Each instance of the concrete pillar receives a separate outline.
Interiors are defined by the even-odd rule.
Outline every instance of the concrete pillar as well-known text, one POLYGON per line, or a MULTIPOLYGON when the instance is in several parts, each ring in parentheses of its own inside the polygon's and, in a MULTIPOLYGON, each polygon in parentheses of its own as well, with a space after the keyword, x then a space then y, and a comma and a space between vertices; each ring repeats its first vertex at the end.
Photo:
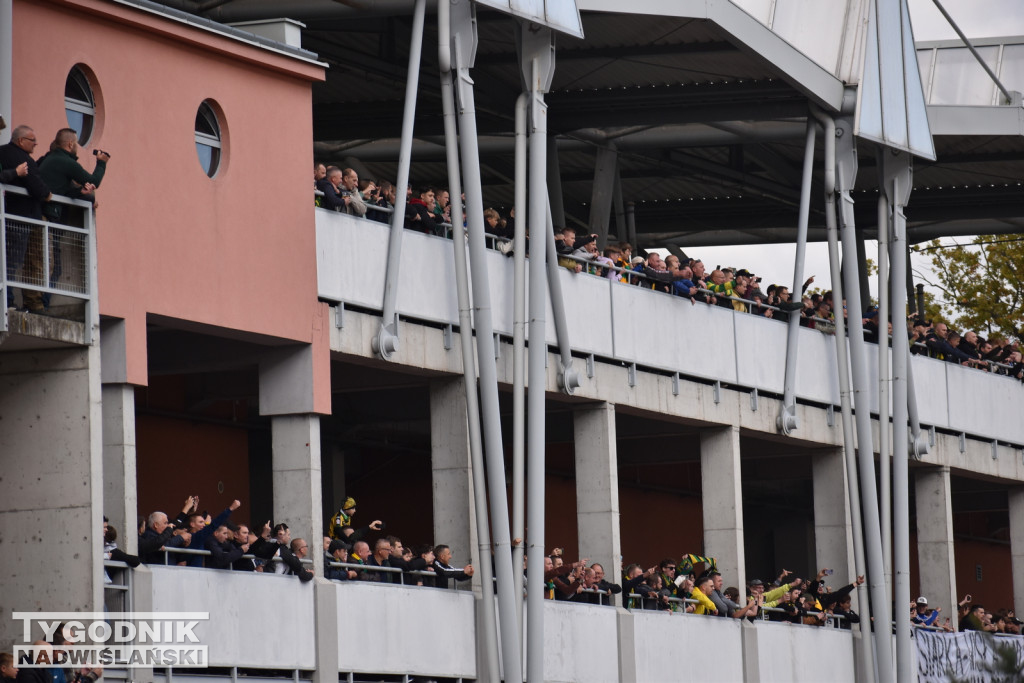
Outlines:
POLYGON ((612 147, 599 147, 596 152, 595 169, 589 220, 590 232, 598 235, 598 248, 603 250, 607 244, 611 211, 614 191, 615 177, 618 155, 617 151, 612 147))
POLYGON ((316 647, 316 668, 313 674, 313 683, 338 683, 339 678, 338 627, 339 619, 336 594, 338 584, 318 576, 314 580, 314 608, 316 647))
POLYGON ((726 584, 745 586, 745 560, 743 530, 743 513, 739 429, 735 426, 701 432, 701 471, 704 538, 704 555, 715 557, 726 584))
MULTIPOLYGON (((950 472, 949 466, 915 470, 918 558, 921 592, 928 600, 930 608, 941 607, 943 617, 948 616, 956 627, 957 621, 957 606, 950 472)), ((907 614, 908 605, 896 605, 896 617, 907 614)))
POLYGON ((118 531, 118 547, 130 554, 137 554, 138 536, 136 524, 138 514, 134 386, 126 384, 104 384, 102 388, 103 478, 104 506, 103 512, 118 531))
POLYGON ((1013 579, 1014 610, 1017 615, 1024 614, 1024 488, 1018 487, 1008 490, 1010 530, 1011 560, 1011 568, 1013 579))
POLYGON ((452 547, 453 565, 463 565, 471 558, 477 563, 485 560, 475 556, 478 545, 477 539, 467 413, 464 380, 460 378, 433 381, 430 388, 430 412, 434 542, 452 547))
POLYGON ((273 497, 274 523, 283 521, 289 525, 292 538, 305 538, 310 549, 309 556, 313 561, 317 576, 323 576, 323 562, 322 539, 324 535, 322 513, 320 426, 319 415, 274 415, 271 420, 273 497))
POLYGON ((615 414, 615 407, 607 402, 577 410, 573 414, 574 430, 577 512, 579 556, 601 564, 604 568, 609 581, 621 584, 621 555, 615 414))
POLYGON ((12 621, 12 611, 101 611, 103 603, 102 562, 102 450, 99 351, 97 347, 0 353, 0 451, 3 468, 0 478, 0 544, 3 548, 3 599, 0 603, 0 642, 21 642, 21 623, 12 621))
POLYGON ((828 582, 835 587, 854 581, 855 573, 852 533, 845 462, 842 449, 830 449, 813 455, 812 460, 814 508, 815 566, 811 569, 816 570, 827 567, 835 570, 834 579, 828 582))

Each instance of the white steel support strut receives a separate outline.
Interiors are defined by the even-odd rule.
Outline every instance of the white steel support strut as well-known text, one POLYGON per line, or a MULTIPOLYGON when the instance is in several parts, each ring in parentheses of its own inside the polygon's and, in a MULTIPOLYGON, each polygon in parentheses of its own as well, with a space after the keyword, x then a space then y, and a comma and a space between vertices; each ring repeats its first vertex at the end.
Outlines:
MULTIPOLYGON (((457 2, 451 5, 451 24, 459 129, 459 137, 466 203, 466 210, 481 409, 489 504, 498 599, 498 620, 501 638, 501 653, 506 681, 517 683, 522 680, 520 636, 517 632, 516 614, 514 588, 509 517, 495 358, 495 346, 486 259, 481 176, 476 119, 474 85, 470 73, 475 57, 477 36, 474 6, 467 2, 457 2)), ((489 597, 488 589, 484 587, 484 600, 489 597)), ((481 557, 479 562, 488 562, 491 558, 481 557)))

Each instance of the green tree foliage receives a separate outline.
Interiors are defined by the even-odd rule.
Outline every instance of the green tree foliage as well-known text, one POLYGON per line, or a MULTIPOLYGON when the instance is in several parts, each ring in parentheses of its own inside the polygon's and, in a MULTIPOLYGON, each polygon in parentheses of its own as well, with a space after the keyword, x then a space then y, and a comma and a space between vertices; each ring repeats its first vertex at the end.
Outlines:
POLYGON ((919 251, 930 252, 934 273, 933 280, 918 272, 919 277, 939 293, 939 302, 946 320, 955 328, 973 330, 986 337, 997 334, 1010 338, 1020 338, 1024 332, 1024 299, 1021 294, 1020 284, 1024 269, 1024 235, 979 235, 971 243, 947 245, 935 240, 919 251))

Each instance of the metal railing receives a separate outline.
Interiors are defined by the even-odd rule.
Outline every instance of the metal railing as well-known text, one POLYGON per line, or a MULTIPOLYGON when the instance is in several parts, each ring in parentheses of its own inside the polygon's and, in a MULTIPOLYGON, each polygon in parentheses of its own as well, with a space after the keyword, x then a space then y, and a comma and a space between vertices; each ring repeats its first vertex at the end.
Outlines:
POLYGON ((29 294, 36 302, 35 293, 45 302, 52 296, 63 296, 84 301, 85 341, 91 344, 96 285, 96 250, 93 206, 88 202, 55 195, 50 200, 62 207, 60 221, 36 219, 7 212, 7 197, 11 195, 28 195, 25 189, 12 185, 0 185, 0 302, 3 306, 0 316, 0 333, 9 330, 7 304, 13 289, 21 290, 23 307, 29 294))
MULTIPOLYGON (((846 618, 842 615, 836 615, 826 611, 808 611, 800 610, 795 616, 801 619, 808 616, 818 618, 825 617, 825 621, 813 626, 817 627, 821 626, 842 629, 842 623, 846 618)), ((763 606, 759 608, 760 612, 759 619, 768 622, 773 621, 768 617, 769 613, 779 613, 794 616, 782 608, 763 606)), ((801 620, 800 625, 812 625, 810 624, 803 624, 801 620)), ((783 622, 786 623, 794 623, 792 622, 783 622)))
MULTIPOLYGON (((432 571, 411 570, 407 571, 397 567, 391 567, 353 563, 331 562, 324 565, 333 568, 341 568, 364 572, 371 572, 404 576, 415 576, 436 579, 439 575, 432 571)), ((172 547, 165 547, 161 549, 164 557, 164 563, 168 566, 175 566, 170 559, 170 554, 207 557, 212 555, 211 551, 203 549, 172 547)), ((274 558, 260 558, 252 554, 244 554, 237 559, 245 559, 257 561, 281 561, 274 558)), ((451 579, 450 587, 458 590, 462 588, 461 584, 466 584, 466 588, 469 589, 469 582, 451 579)), ((385 585, 416 585, 402 582, 378 581, 385 585)), ((314 560, 302 557, 299 561, 304 565, 312 565, 314 560)), ((425 584, 421 587, 435 587, 432 581, 430 585, 425 584)), ((122 563, 112 563, 117 566, 127 567, 122 563)), ((198 567, 188 567, 193 569, 198 567)))

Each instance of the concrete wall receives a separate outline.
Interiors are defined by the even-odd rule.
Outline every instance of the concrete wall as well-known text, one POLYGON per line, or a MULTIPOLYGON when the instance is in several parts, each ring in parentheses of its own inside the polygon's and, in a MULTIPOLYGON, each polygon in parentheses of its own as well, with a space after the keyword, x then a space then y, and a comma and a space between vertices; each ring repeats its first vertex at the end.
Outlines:
POLYGON ((702 683, 715 681, 730 682, 743 680, 743 666, 740 620, 654 612, 632 612, 636 669, 636 681, 672 681, 702 683))
MULTIPOLYGON (((316 669, 317 663, 328 662, 342 672, 476 678, 474 595, 470 592, 318 580, 304 585, 293 577, 153 566, 151 595, 137 597, 137 602, 155 611, 211 611, 211 620, 194 630, 202 643, 209 645, 210 662, 216 666, 316 669), (324 624, 314 613, 329 613, 336 624, 324 624), (331 600, 330 610, 314 601, 331 600)), ((545 602, 545 680, 554 682, 651 681, 854 681, 853 640, 849 631, 762 622, 744 625, 738 620, 550 602, 545 602), (744 673, 744 653, 758 662, 760 679, 744 673)), ((319 673, 322 680, 330 680, 329 674, 319 673)))
POLYGON ((200 642, 209 646, 209 661, 212 666, 245 666, 265 668, 315 669, 314 583, 303 583, 293 576, 206 570, 181 567, 152 566, 152 612, 210 612, 209 622, 199 624, 194 631, 200 642))
POLYGON ((337 585, 338 635, 338 670, 345 671, 437 675, 472 678, 476 676, 476 636, 474 616, 474 598, 472 592, 424 588, 381 586, 358 582, 349 582, 337 585))
MULTIPOLYGON (((560 269, 565 300, 572 303, 567 312, 570 344, 574 350, 698 378, 711 379, 775 394, 784 392, 784 363, 763 362, 764 358, 784 358, 787 326, 779 322, 706 305, 693 305, 687 300, 560 269), (664 334, 647 335, 642 324, 623 324, 624 315, 629 321, 657 321, 664 334), (716 339, 713 348, 697 340, 716 339), (703 330, 699 338, 691 334, 694 329, 703 330)), ((1012 416, 1013 410, 1024 398, 1024 386, 1019 382, 928 358, 914 357, 913 365, 921 423, 1015 444, 1024 444, 1024 422, 1012 416), (979 404, 974 397, 981 395, 991 399, 979 404)), ((384 269, 352 269, 350 254, 379 264, 385 261, 388 228, 382 224, 322 210, 316 212, 319 296, 378 311, 382 307, 384 269)), ((405 235, 397 305, 398 314, 432 322, 458 324, 454 287, 448 274, 452 271, 452 241, 411 232, 405 235)), ((804 401, 839 406, 834 337, 800 328, 800 363, 796 378, 796 396, 804 401)), ((487 253, 495 331, 512 336, 512 290, 504 284, 512 281, 512 260, 492 250, 487 253)), ((872 382, 869 392, 872 410, 878 410, 878 386, 872 382)), ((546 326, 549 345, 555 342, 554 325, 546 326)), ((802 419, 799 437, 812 440, 802 419)), ((872 373, 878 354, 868 353, 872 373)))
POLYGON ((619 680, 616 610, 605 607, 546 601, 544 617, 544 663, 545 681, 560 682, 596 683, 619 680))
POLYGON ((761 683, 819 683, 826 681, 833 683, 855 683, 854 647, 851 632, 831 628, 764 622, 760 621, 756 623, 757 647, 760 654, 758 663, 761 683))
POLYGON ((102 420, 100 408, 99 348, 88 348, 0 354, 0 521, 0 544, 3 548, 3 589, 0 595, 0 645, 21 637, 21 627, 10 619, 13 611, 94 611, 102 606, 102 420))

